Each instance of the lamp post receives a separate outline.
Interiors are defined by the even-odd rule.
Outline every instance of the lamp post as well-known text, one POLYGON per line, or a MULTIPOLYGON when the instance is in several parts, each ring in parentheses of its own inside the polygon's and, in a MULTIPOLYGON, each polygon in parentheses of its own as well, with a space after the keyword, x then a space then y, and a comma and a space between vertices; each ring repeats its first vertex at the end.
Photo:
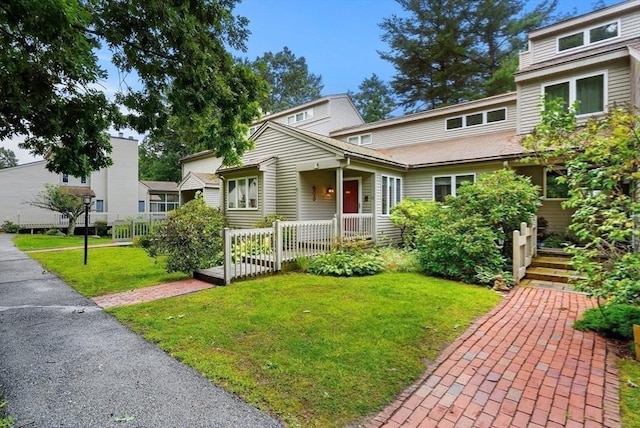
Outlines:
POLYGON ((84 242, 84 265, 88 264, 87 263, 88 253, 88 228, 89 220, 88 222, 89 214, 89 208, 91 204, 92 196, 93 195, 87 194, 83 196, 83 203, 85 207, 85 219, 84 242))

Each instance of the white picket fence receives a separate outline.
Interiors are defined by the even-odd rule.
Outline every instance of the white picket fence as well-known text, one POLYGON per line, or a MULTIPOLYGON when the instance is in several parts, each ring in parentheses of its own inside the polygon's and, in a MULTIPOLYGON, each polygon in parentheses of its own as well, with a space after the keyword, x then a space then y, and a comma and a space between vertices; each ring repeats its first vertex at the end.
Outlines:
POLYGON ((300 257, 307 257, 330 251, 333 246, 339 239, 372 238, 372 214, 345 214, 342 218, 342 228, 337 227, 340 225, 337 216, 330 220, 292 221, 275 221, 272 228, 240 229, 224 228, 224 263, 223 267, 225 284, 229 284, 233 279, 251 277, 266 273, 280 271, 284 262, 292 261, 300 257))
POLYGON ((524 222, 521 223, 520 230, 513 231, 513 275, 516 285, 525 276, 527 267, 531 265, 531 263, 537 252, 537 217, 532 217, 531 221, 531 226, 524 222))
MULTIPOLYGON (((69 221, 67 217, 59 213, 43 211, 26 211, 19 212, 9 218, 5 219, 18 225, 23 229, 67 228, 69 221)), ((110 226, 117 222, 134 220, 140 222, 152 222, 166 217, 166 213, 160 212, 145 212, 141 213, 137 212, 89 212, 89 226, 94 227, 96 221, 105 221, 110 226)), ((84 213, 78 218, 77 227, 84 227, 85 222, 84 213)))

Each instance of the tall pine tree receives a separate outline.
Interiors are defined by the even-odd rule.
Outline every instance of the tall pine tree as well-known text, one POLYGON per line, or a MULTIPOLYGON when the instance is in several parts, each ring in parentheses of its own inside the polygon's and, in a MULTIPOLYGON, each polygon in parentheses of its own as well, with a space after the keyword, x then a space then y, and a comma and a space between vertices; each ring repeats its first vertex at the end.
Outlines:
POLYGON ((392 91, 388 84, 382 81, 374 72, 371 77, 364 79, 358 88, 360 91, 355 93, 351 92, 347 93, 351 98, 365 121, 367 123, 385 119, 389 117, 391 113, 395 108, 395 102, 392 91))

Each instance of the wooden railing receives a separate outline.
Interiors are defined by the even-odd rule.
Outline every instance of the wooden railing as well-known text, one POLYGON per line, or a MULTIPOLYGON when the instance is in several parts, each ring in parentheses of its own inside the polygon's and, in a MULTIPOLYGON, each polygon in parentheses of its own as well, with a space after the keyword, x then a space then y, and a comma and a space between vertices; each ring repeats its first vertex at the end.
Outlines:
POLYGON ((531 226, 524 222, 521 223, 520 230, 513 231, 513 275, 516 285, 525 276, 527 267, 531 264, 532 260, 535 256, 537 251, 537 218, 533 217, 531 220, 531 226))
MULTIPOLYGON (((42 211, 26 211, 20 212, 9 218, 5 219, 14 223, 25 229, 64 228, 68 228, 68 218, 59 213, 42 211)), ((152 222, 166 217, 166 213, 158 212, 147 212, 141 213, 133 212, 129 213, 125 212, 89 212, 89 225, 93 228, 96 221, 105 221, 108 225, 112 225, 116 222, 121 221, 132 221, 130 220, 152 222)), ((77 227, 84 227, 84 213, 78 218, 77 227)))
POLYGON ((369 239, 373 239, 373 218, 372 214, 342 214, 342 236, 347 239, 352 239, 356 238, 369 239))
POLYGON ((224 228, 224 281, 227 285, 234 279, 255 276, 269 272, 280 271, 284 262, 291 261, 303 256, 311 256, 330 251, 339 236, 337 217, 331 220, 299 221, 276 221, 271 228, 249 229, 236 229, 224 228))
POLYGON ((150 218, 138 218, 127 220, 120 220, 113 222, 111 226, 112 240, 118 242, 133 242, 136 237, 145 236, 151 232, 154 224, 163 219, 161 218, 148 217, 150 218))

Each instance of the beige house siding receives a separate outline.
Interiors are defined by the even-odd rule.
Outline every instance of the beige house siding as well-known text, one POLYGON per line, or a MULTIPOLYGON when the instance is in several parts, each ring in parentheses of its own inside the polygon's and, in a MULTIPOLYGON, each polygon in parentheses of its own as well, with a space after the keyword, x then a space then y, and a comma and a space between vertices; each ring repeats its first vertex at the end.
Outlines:
POLYGON ((335 191, 336 187, 335 183, 336 177, 335 170, 320 170, 318 171, 306 171, 300 172, 300 188, 299 190, 300 206, 299 210, 300 220, 323 220, 332 219, 336 212, 336 191, 332 194, 327 194, 327 188, 332 187, 335 191), (313 200, 313 193, 312 188, 316 186, 316 201, 313 200))
POLYGON ((268 166, 263 173, 264 189, 262 193, 263 197, 264 209, 264 215, 271 214, 279 214, 277 211, 277 196, 278 194, 276 186, 277 166, 274 162, 274 164, 268 166))
POLYGON ((557 38, 575 33, 588 28, 592 28, 612 22, 617 21, 618 18, 611 17, 589 22, 583 25, 578 26, 558 32, 553 33, 546 37, 531 41, 533 64, 557 58, 561 56, 574 54, 578 52, 587 51, 597 46, 601 46, 609 43, 631 38, 636 37, 640 34, 640 16, 637 12, 624 14, 620 17, 619 36, 602 42, 560 52, 557 51, 557 38))
POLYGON ((336 137, 343 141, 347 142, 349 136, 354 136, 372 133, 372 142, 364 147, 375 149, 381 149, 404 145, 418 144, 427 142, 452 139, 513 129, 516 127, 517 110, 515 102, 497 104, 493 106, 467 110, 463 112, 453 112, 421 120, 411 121, 374 129, 370 131, 357 129, 347 135, 336 137), (486 111, 495 110, 502 108, 507 108, 505 121, 456 129, 446 130, 446 119, 486 111))
POLYGON ((392 170, 381 170, 376 172, 374 177, 375 183, 375 197, 373 203, 375 207, 375 217, 377 238, 382 240, 389 239, 394 242, 400 242, 400 229, 392 223, 388 215, 382 215, 382 176, 400 177, 402 180, 402 199, 406 198, 407 175, 412 175, 400 171, 392 170))
POLYGON ((572 210, 566 210, 561 207, 563 200, 555 200, 543 199, 542 204, 538 210, 538 217, 544 217, 549 223, 546 233, 555 233, 566 234, 569 226, 571 222, 572 210))
POLYGON ((476 174, 476 180, 481 174, 488 173, 503 168, 503 162, 489 162, 485 163, 477 163, 465 165, 454 165, 448 166, 427 168, 411 171, 407 176, 405 186, 405 192, 404 197, 416 198, 430 201, 434 201, 433 188, 433 178, 436 176, 448 175, 469 174, 473 173, 476 174))
POLYGON ((550 69, 546 78, 524 82, 518 85, 518 92, 520 115, 518 134, 530 133, 540 120, 540 103, 543 91, 543 85, 577 76, 603 71, 607 73, 606 91, 608 105, 624 103, 631 101, 630 90, 631 85, 629 59, 625 58, 608 64, 594 64, 587 68, 576 69, 560 73, 554 72, 554 69, 550 69))

